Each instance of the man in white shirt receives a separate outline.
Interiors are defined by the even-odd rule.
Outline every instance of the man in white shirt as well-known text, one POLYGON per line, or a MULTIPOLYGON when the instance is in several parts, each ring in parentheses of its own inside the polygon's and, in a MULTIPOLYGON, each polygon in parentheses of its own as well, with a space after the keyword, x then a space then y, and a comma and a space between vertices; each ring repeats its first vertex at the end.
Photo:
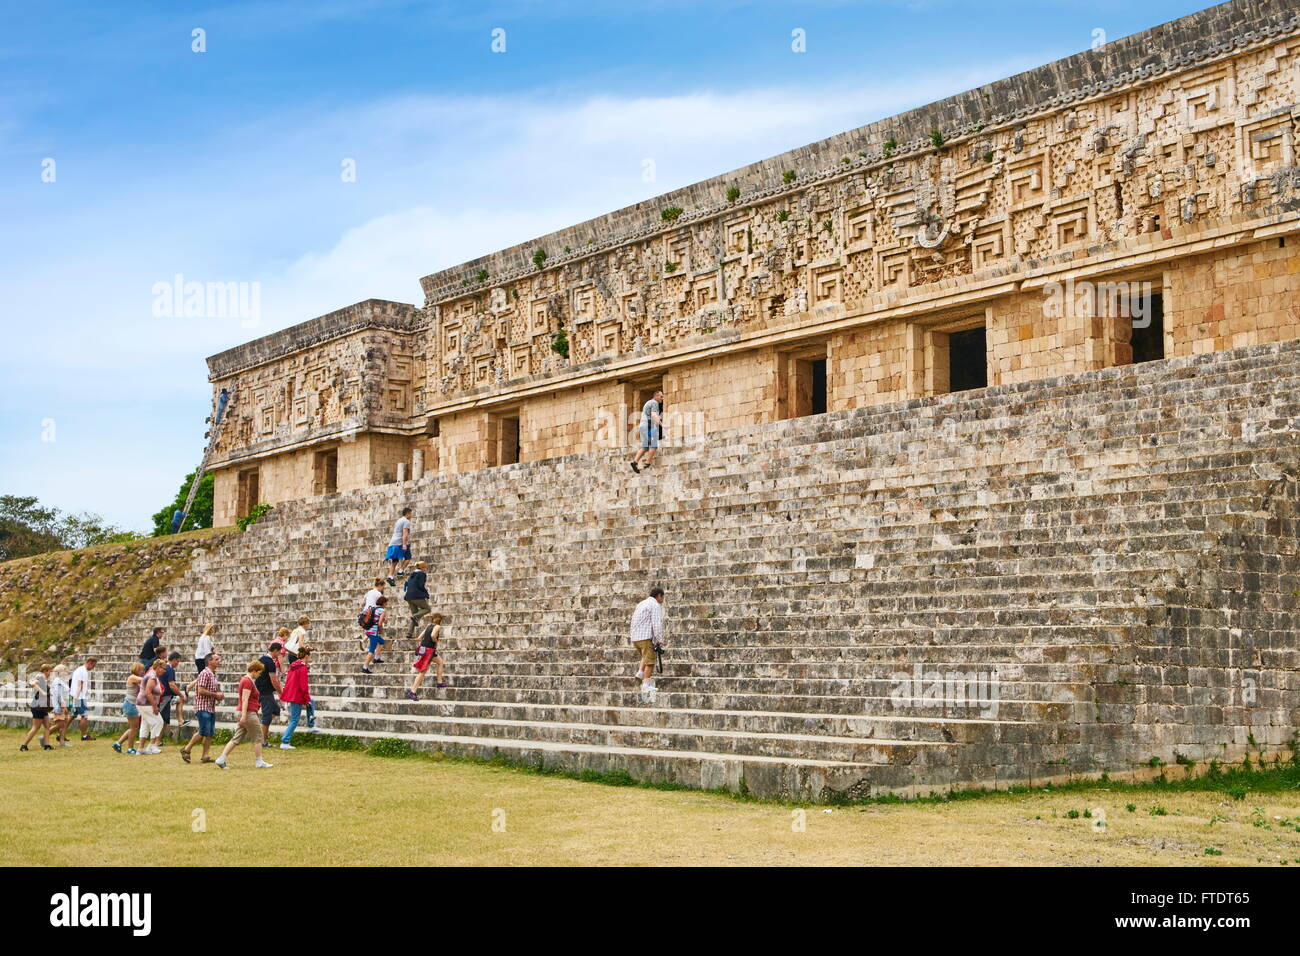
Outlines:
POLYGON ((650 589, 649 596, 638 604, 632 616, 630 635, 630 642, 639 653, 640 659, 635 675, 641 680, 640 695, 642 702, 654 703, 657 695, 653 677, 656 660, 655 648, 664 646, 664 619, 662 605, 664 598, 664 590, 657 586, 650 589))
POLYGON ((71 711, 70 716, 79 718, 79 724, 82 741, 90 741, 96 738, 89 733, 88 722, 88 709, 92 683, 91 674, 97 663, 97 659, 93 657, 88 657, 83 665, 77 667, 73 674, 71 682, 71 711))

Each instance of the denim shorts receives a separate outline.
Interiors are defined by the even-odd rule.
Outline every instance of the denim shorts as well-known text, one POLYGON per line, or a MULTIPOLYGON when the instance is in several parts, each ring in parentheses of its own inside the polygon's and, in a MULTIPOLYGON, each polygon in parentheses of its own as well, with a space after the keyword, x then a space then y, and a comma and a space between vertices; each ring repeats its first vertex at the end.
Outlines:
POLYGON ((643 425, 638 428, 641 436, 641 445, 642 449, 657 449, 659 446, 659 428, 652 426, 648 426, 643 425))
POLYGON ((197 710, 196 715, 198 726, 198 732, 201 736, 208 737, 213 737, 215 733, 216 716, 214 711, 197 710))
POLYGON ((386 561, 409 560, 411 556, 411 552, 409 548, 405 548, 399 545, 390 545, 387 549, 385 557, 386 561))
POLYGON ((88 702, 84 699, 72 703, 71 708, 71 715, 79 717, 88 715, 88 702))
POLYGON ((129 719, 139 717, 139 713, 138 708, 135 702, 131 700, 124 700, 122 706, 122 714, 129 719))
POLYGON ((261 721, 263 725, 268 725, 272 723, 275 717, 280 715, 281 709, 271 694, 267 693, 260 700, 261 721))
POLYGON ((367 635, 369 643, 369 654, 375 654, 379 647, 383 646, 386 642, 380 635, 367 635))

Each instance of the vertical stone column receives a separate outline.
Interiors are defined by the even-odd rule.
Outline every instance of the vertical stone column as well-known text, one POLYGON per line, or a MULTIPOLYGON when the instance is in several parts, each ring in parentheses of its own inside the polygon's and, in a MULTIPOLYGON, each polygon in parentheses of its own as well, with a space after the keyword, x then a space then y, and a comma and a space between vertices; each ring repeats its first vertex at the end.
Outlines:
POLYGON ((403 483, 407 480, 408 466, 407 462, 399 462, 396 466, 396 479, 397 483, 403 483))
POLYGON ((412 478, 418 481, 423 477, 425 468, 425 453, 423 449, 418 448, 413 450, 412 457, 412 478))

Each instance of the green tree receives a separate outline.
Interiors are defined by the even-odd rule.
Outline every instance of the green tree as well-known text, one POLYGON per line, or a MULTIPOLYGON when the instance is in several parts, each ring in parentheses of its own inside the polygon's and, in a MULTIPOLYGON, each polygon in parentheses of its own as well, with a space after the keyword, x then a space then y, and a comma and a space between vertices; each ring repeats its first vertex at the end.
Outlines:
MULTIPOLYGON (((202 478, 189 515, 182 530, 191 530, 197 528, 211 528, 213 519, 214 477, 213 473, 206 473, 202 478)), ((162 536, 170 533, 173 513, 183 508, 195 475, 192 470, 184 479, 174 501, 156 513, 152 517, 154 525, 153 536, 162 536)))
POLYGON ((80 548, 109 542, 131 540, 139 536, 108 523, 101 516, 86 512, 77 515, 63 514, 56 508, 42 507, 35 496, 7 496, 0 496, 0 560, 7 560, 60 550, 80 548))
POLYGON ((61 544, 56 529, 58 509, 40 507, 37 497, 0 495, 0 560, 8 560, 61 549, 61 544))

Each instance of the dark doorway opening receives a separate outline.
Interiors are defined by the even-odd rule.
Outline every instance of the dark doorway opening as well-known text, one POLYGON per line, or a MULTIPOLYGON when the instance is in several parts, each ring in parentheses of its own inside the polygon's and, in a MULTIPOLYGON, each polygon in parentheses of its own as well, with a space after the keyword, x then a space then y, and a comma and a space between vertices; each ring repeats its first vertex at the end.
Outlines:
POLYGON ((988 383, 987 376, 987 347, 985 326, 948 333, 949 391, 954 392, 986 387, 988 383))
POLYGON ((1162 294, 1151 294, 1134 300, 1130 308, 1132 359, 1133 364, 1164 359, 1164 330, 1162 294))

